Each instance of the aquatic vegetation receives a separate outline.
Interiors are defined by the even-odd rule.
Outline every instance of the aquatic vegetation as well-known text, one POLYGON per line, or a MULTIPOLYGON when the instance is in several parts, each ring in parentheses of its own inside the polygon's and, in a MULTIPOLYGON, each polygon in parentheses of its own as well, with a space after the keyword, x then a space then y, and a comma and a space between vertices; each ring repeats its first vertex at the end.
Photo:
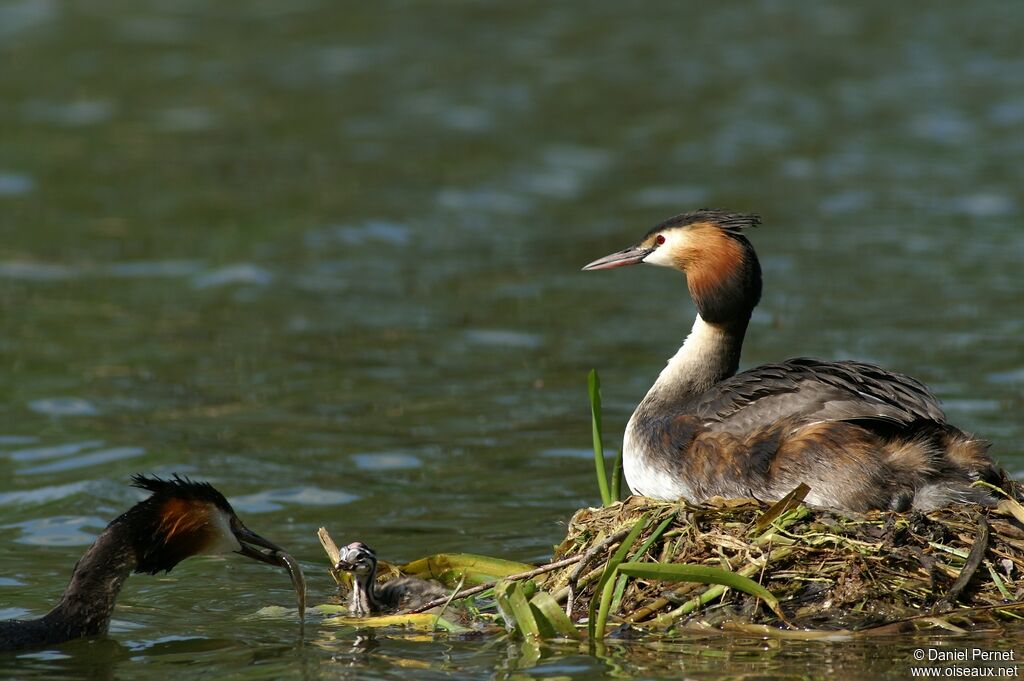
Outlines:
POLYGON ((622 463, 622 450, 620 446, 615 458, 610 479, 607 474, 602 439, 601 414, 602 408, 600 379, 596 370, 592 369, 588 375, 588 394, 590 403, 593 445, 594 451, 596 476, 603 505, 607 506, 620 499, 623 476, 622 463))
POLYGON ((622 475, 622 452, 620 448, 615 461, 610 482, 607 473, 601 431, 601 395, 600 380, 596 370, 592 369, 588 375, 588 391, 591 414, 592 434, 596 475, 600 494, 603 505, 607 506, 620 499, 622 475))

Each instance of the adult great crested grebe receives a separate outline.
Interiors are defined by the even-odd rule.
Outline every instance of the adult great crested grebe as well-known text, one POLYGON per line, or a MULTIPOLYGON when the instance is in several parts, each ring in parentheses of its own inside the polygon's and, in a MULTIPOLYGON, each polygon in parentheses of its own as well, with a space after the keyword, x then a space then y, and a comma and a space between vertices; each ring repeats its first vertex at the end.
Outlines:
POLYGON ((246 528, 223 495, 208 483, 195 482, 176 475, 171 480, 135 475, 133 485, 153 493, 112 521, 76 564, 69 584, 57 605, 39 619, 0 621, 0 651, 53 645, 78 638, 103 634, 107 631, 117 596, 130 572, 155 574, 160 571, 169 571, 181 561, 195 555, 235 552, 258 561, 289 568, 280 556, 281 548, 246 528), (265 553, 256 547, 270 549, 265 553))
POLYGON ((917 380, 867 363, 798 358, 737 373, 742 344, 751 314, 761 295, 761 271, 754 249, 742 231, 760 224, 759 216, 706 209, 674 216, 650 230, 639 244, 589 263, 583 270, 607 269, 643 263, 682 270, 698 313, 692 331, 661 373, 628 422, 623 441, 623 468, 628 485, 635 493, 658 499, 699 502, 716 495, 778 500, 803 481, 810 486, 807 503, 851 511, 931 509, 957 501, 994 502, 984 490, 970 485, 978 479, 996 483, 1002 478, 987 453, 989 444, 948 424, 935 396, 917 380))
POLYGON ((373 614, 382 614, 398 612, 414 609, 434 599, 447 596, 448 592, 440 584, 415 577, 401 577, 380 585, 376 584, 377 559, 375 552, 362 542, 353 542, 342 548, 335 569, 351 572, 353 580, 349 606, 349 613, 356 617, 364 617, 373 614))

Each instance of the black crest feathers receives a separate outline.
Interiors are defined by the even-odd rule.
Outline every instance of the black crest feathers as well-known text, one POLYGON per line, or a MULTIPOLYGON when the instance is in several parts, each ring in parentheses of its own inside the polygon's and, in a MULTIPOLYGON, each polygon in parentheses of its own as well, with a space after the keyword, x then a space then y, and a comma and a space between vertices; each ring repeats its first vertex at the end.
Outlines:
POLYGON ((154 498, 179 498, 184 500, 209 502, 226 511, 232 511, 231 506, 224 496, 215 488, 210 483, 195 481, 187 477, 175 474, 169 479, 164 479, 157 476, 148 476, 136 473, 132 478, 132 486, 151 492, 154 498))
POLYGON ((647 236, 669 228, 684 227, 693 224, 710 223, 729 233, 739 235, 743 230, 752 228, 761 224, 761 217, 756 214, 734 213, 716 209, 703 208, 699 210, 680 214, 669 218, 655 226, 648 232, 647 236))

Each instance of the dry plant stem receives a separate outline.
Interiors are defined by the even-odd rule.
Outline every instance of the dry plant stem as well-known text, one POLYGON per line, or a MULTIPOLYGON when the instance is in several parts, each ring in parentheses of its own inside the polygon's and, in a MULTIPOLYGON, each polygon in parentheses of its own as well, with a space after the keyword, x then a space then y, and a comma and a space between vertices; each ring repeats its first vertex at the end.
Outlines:
POLYGON ((988 546, 990 533, 988 524, 984 516, 979 516, 978 534, 966 560, 965 564, 955 581, 946 594, 935 606, 934 612, 944 612, 952 609, 957 599, 981 564, 988 546))
MULTIPOLYGON (((929 612, 900 619, 873 627, 855 630, 857 635, 870 635, 886 633, 893 631, 899 631, 902 625, 919 621, 927 621, 935 618, 935 615, 929 612)), ((962 615, 965 616, 969 614, 990 611, 1003 611, 1016 610, 1024 608, 1024 602, 1016 602, 1018 603, 999 604, 958 609, 943 613, 943 617, 962 615)))
POLYGON ((664 597, 658 597, 645 606, 638 608, 628 620, 630 623, 638 623, 671 603, 670 600, 664 597))
POLYGON ((335 581, 340 583, 334 568, 340 559, 340 551, 324 526, 318 529, 318 537, 322 546, 327 554, 330 561, 331 566, 329 570, 332 577, 335 581))
POLYGON ((1021 504, 1012 499, 1004 499, 997 504, 996 508, 1005 515, 1013 516, 1019 522, 1024 524, 1024 508, 1022 508, 1021 504))
POLYGON ((465 573, 463 573, 461 579, 447 599, 442 605, 441 609, 437 615, 438 618, 441 618, 451 603, 460 593, 465 583, 465 573))
MULTIPOLYGON (((763 564, 762 564, 758 579, 758 584, 764 586, 764 577, 766 569, 768 565, 768 560, 764 560, 763 564)), ((766 548, 765 551, 766 556, 770 556, 772 547, 772 539, 774 539, 774 535, 771 535, 766 548)))
POLYGON ((586 565, 599 553, 610 547, 611 545, 622 541, 629 532, 629 527, 611 535, 582 554, 579 565, 573 571, 569 577, 567 587, 566 614, 571 620, 574 604, 574 597, 578 579, 586 565))
MULTIPOLYGON (((732 622, 724 622, 720 627, 722 631, 731 632, 737 632, 769 638, 804 640, 843 641, 851 640, 857 633, 847 629, 828 630, 814 629, 788 630, 762 624, 755 624, 732 622)), ((701 631, 707 630, 701 627, 701 631)))
POLYGON ((325 527, 320 527, 318 531, 318 537, 333 566, 340 560, 340 552, 338 548, 325 527))
MULTIPOLYGON (((944 620, 942 625, 935 620, 941 620, 930 613, 923 613, 918 615, 897 620, 869 628, 828 630, 818 629, 805 629, 797 631, 788 631, 767 625, 726 622, 720 627, 726 631, 736 631, 774 637, 788 638, 849 640, 856 637, 871 636, 902 631, 908 623, 923 622, 946 628, 949 623, 944 620)), ((1024 609, 1024 603, 1010 603, 959 609, 944 613, 943 617, 968 614, 994 610, 998 611, 1024 609)))
MULTIPOLYGON (((576 587, 584 587, 597 581, 604 571, 605 565, 601 564, 595 568, 588 572, 577 580, 576 587)), ((561 588, 553 594, 553 598, 559 603, 565 602, 569 595, 569 587, 568 585, 561 588)))
MULTIPOLYGON (((499 580, 484 583, 461 592, 457 598, 461 599, 481 593, 495 586, 498 581, 515 581, 526 579, 570 565, 580 560, 580 555, 567 558, 540 566, 532 570, 507 576, 499 580)), ((432 600, 407 612, 411 614, 420 613, 448 602, 451 599, 447 596, 432 600)))

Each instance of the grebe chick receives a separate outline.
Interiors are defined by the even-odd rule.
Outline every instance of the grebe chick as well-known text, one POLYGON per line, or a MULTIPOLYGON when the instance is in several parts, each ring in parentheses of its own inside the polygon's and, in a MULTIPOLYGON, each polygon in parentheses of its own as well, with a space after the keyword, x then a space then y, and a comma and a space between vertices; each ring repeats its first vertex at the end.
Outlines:
POLYGON ((392 613, 414 609, 434 599, 446 596, 450 593, 438 583, 414 577, 401 577, 378 586, 376 582, 377 559, 374 551, 361 542, 352 542, 342 549, 335 569, 350 572, 353 578, 353 582, 348 612, 355 617, 363 617, 373 614, 392 613))
POLYGON ((931 509, 957 501, 995 502, 985 491, 970 486, 977 479, 998 483, 1001 477, 987 453, 989 444, 948 424, 935 396, 918 380, 865 363, 797 358, 736 373, 745 332, 761 293, 761 269, 752 245, 742 232, 761 223, 758 216, 705 209, 672 217, 650 230, 638 244, 590 263, 583 270, 608 269, 641 263, 673 268, 685 273, 690 296, 699 312, 691 332, 629 419, 623 441, 623 468, 632 492, 657 499, 699 502, 715 496, 778 500, 803 481, 810 486, 807 503, 849 511, 931 509))
POLYGON ((57 605, 39 619, 0 621, 0 651, 52 645, 79 638, 107 633, 117 595, 131 572, 154 574, 170 570, 184 559, 197 555, 234 552, 255 560, 287 568, 285 561, 279 557, 280 547, 246 528, 223 495, 210 484, 193 481, 176 475, 171 480, 134 475, 132 485, 153 493, 112 521, 76 564, 70 582, 57 605))

